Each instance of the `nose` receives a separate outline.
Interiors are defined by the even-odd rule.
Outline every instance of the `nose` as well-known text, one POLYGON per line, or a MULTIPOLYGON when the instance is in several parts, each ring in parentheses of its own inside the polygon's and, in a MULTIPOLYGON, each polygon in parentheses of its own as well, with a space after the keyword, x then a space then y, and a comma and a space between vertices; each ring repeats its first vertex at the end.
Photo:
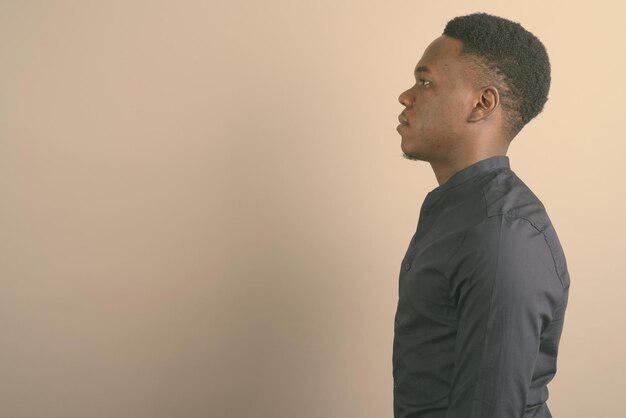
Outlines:
POLYGON ((410 107, 413 102, 413 99, 411 95, 411 89, 408 89, 403 92, 400 95, 398 99, 400 103, 406 107, 410 107))

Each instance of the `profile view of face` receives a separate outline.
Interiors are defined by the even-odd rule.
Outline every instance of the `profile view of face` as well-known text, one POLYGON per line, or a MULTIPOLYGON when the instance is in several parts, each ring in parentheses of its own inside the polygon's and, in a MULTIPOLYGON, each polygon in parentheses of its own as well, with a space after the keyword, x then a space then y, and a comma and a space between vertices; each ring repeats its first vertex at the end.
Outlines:
POLYGON ((476 91, 471 81, 469 64, 460 57, 463 46, 462 41, 446 36, 441 36, 433 41, 427 48, 415 68, 415 84, 399 95, 399 101, 405 108, 399 116, 399 123, 397 130, 401 136, 401 148, 406 158, 431 162, 444 161, 454 156, 467 125, 467 118, 473 106, 472 101, 476 91))

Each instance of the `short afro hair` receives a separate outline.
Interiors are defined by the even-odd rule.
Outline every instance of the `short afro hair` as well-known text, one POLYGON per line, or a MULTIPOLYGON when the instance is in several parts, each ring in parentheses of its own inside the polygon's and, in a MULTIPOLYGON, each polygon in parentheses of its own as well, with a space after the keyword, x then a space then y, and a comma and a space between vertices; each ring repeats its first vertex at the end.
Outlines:
POLYGON ((484 70, 486 80, 497 85, 500 94, 502 107, 506 115, 506 126, 512 138, 532 119, 542 111, 547 98, 551 80, 549 59, 546 49, 539 39, 516 22, 484 13, 477 13, 456 17, 448 22, 442 34, 463 41, 462 55, 472 59, 484 70))

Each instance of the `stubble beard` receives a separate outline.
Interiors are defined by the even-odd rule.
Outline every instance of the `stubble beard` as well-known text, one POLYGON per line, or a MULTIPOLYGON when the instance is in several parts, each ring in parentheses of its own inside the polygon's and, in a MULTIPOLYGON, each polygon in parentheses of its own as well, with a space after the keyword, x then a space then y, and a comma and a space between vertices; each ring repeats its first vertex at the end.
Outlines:
POLYGON ((408 160, 415 161, 426 161, 423 157, 419 156, 415 156, 409 155, 403 152, 402 154, 403 158, 408 160))

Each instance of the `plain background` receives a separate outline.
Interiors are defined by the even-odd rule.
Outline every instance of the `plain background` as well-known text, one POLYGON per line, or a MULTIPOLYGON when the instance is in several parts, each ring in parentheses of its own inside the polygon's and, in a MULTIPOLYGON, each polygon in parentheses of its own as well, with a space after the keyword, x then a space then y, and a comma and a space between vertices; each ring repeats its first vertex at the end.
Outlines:
POLYGON ((625 14, 617 2, 375 1, 14 1, 1 0, 0 7, 0 418, 165 417, 352 418, 392 416, 391 353, 399 264, 414 231, 422 200, 437 185, 429 164, 402 159, 397 132, 398 95, 413 83, 412 72, 424 49, 453 17, 481 10, 520 22, 547 45, 553 68, 553 83, 546 109, 520 133, 509 150, 512 168, 544 202, 562 241, 573 282, 556 377, 549 402, 555 418, 617 417, 623 414, 625 332, 624 178, 625 14))

